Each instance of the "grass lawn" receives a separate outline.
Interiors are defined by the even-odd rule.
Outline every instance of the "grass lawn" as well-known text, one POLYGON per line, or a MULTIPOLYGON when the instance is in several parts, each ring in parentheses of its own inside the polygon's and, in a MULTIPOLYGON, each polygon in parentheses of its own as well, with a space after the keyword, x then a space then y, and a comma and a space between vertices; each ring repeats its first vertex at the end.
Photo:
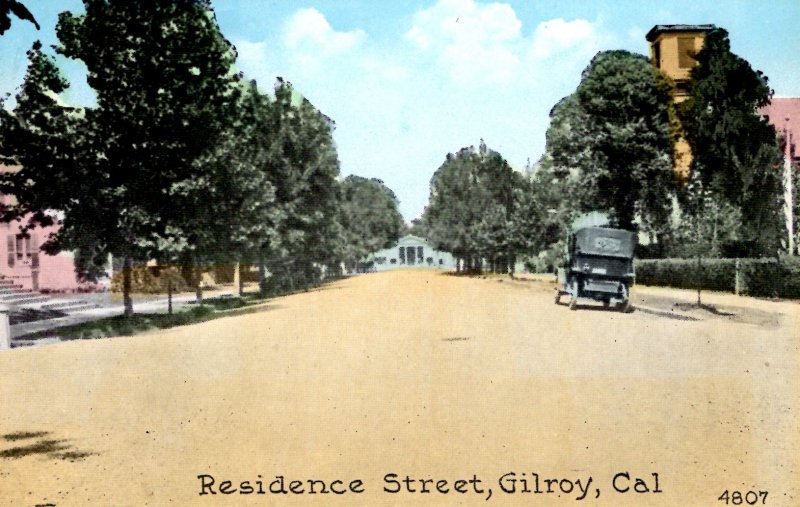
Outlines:
POLYGON ((49 334, 56 334, 63 339, 88 339, 115 336, 129 336, 158 329, 164 329, 203 322, 227 316, 240 315, 259 311, 258 307, 267 300, 256 294, 247 294, 243 297, 221 297, 205 299, 201 306, 187 306, 176 309, 171 315, 165 312, 145 313, 136 313, 129 317, 120 315, 63 327, 48 331, 49 334))

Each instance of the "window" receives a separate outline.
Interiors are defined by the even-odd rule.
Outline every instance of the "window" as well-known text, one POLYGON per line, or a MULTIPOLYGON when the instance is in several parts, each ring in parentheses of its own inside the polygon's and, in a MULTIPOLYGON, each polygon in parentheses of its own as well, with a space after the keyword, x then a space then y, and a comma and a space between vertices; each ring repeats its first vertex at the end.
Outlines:
POLYGON ((375 259, 375 263, 379 265, 381 265, 385 263, 386 261, 386 257, 378 257, 375 259))
POLYGON ((438 262, 440 264, 438 265, 443 265, 443 259, 440 258, 438 262))
POLYGON ((653 53, 654 63, 657 68, 661 68, 661 59, 660 42, 661 41, 657 42, 653 45, 653 53))
POLYGON ((422 263, 422 261, 424 258, 424 251, 422 246, 418 246, 417 249, 417 258, 418 258, 420 263, 422 263))
POLYGON ((398 250, 399 263, 401 264, 405 264, 405 247, 400 246, 398 250))
POLYGON ((39 247, 35 237, 29 235, 25 237, 21 234, 7 236, 7 266, 13 268, 17 262, 22 262, 26 265, 30 265, 33 268, 39 268, 39 247))
POLYGON ((678 37, 679 67, 683 69, 694 67, 695 63, 694 37, 678 37))
POLYGON ((15 239, 14 235, 7 235, 7 261, 8 267, 14 268, 15 263, 15 239))
POLYGON ((431 257, 427 257, 426 259, 426 263, 429 265, 433 265, 433 258, 431 257))
POLYGON ((397 259, 396 258, 392 258, 390 261, 390 264, 395 264, 397 263, 397 259))

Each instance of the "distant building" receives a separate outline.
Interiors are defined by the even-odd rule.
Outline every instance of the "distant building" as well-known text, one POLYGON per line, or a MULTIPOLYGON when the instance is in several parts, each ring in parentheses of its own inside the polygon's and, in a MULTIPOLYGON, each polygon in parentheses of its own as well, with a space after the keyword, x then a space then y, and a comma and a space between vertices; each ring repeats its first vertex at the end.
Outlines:
MULTIPOLYGON (((655 67, 663 71, 674 83, 674 101, 679 103, 685 100, 688 96, 691 69, 697 65, 695 57, 702 48, 707 34, 716 28, 715 25, 708 24, 700 25, 681 25, 656 25, 647 33, 646 38, 650 45, 651 61, 655 67)), ((692 157, 690 146, 685 139, 681 138, 676 142, 674 158, 674 170, 676 179, 680 185, 685 183, 688 179, 692 157)))
POLYGON ((399 268, 412 267, 428 267, 440 269, 455 269, 455 261, 451 253, 436 250, 423 238, 412 235, 408 235, 399 239, 395 246, 370 254, 365 260, 365 264, 372 265, 372 269, 376 271, 382 271, 399 268))
POLYGON ((773 125, 782 143, 784 161, 783 172, 785 195, 784 194, 785 205, 786 225, 788 233, 788 251, 792 254, 796 253, 797 238, 794 226, 794 194, 792 172, 797 171, 800 164, 800 152, 797 148, 797 140, 800 136, 800 97, 773 97, 770 104, 760 108, 759 112, 769 123, 773 125))

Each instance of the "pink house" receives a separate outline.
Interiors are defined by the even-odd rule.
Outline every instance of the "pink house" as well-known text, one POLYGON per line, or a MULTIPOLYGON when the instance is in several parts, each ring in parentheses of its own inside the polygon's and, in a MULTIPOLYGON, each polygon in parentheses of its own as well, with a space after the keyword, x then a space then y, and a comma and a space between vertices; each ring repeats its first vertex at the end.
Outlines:
MULTIPOLYGON (((74 291, 83 285, 77 279, 72 253, 62 253, 55 255, 48 255, 40 251, 40 247, 52 232, 57 231, 57 226, 45 228, 37 228, 28 232, 27 237, 23 235, 21 230, 28 217, 24 217, 21 221, 13 221, 9 223, 0 222, 0 279, 10 280, 14 284, 27 290, 40 291, 74 291)), ((7 205, 13 203, 13 196, 0 195, 0 202, 7 205)), ((9 170, 0 166, 0 170, 9 170)))

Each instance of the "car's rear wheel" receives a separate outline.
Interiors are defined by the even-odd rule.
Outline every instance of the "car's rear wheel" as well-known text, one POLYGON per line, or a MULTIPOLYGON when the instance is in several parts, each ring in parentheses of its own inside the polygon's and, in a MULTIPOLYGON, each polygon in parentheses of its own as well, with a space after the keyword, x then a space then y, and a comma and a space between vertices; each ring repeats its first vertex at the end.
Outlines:
POLYGON ((578 282, 576 278, 571 285, 571 297, 569 305, 570 310, 577 310, 578 286, 578 282))

